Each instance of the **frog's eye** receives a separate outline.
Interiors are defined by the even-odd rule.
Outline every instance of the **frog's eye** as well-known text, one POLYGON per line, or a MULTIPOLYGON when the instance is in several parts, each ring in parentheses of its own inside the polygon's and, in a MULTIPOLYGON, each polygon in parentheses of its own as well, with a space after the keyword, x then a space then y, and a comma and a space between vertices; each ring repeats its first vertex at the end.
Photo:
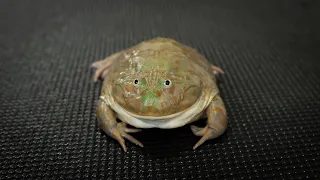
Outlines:
POLYGON ((139 82, 139 80, 137 79, 136 80, 135 78, 134 83, 136 86, 139 82))
POLYGON ((164 84, 166 88, 167 87, 171 87, 171 83, 172 84, 170 80, 165 80, 164 84))

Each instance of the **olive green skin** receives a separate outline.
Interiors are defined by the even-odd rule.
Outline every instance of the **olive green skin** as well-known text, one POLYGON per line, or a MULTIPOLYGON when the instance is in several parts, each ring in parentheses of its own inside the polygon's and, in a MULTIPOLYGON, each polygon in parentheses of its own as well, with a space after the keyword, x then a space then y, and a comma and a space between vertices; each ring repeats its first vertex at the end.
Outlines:
POLYGON ((102 96, 108 96, 107 91, 111 92, 114 101, 131 113, 141 116, 151 116, 155 117, 164 116, 177 113, 186 110, 194 104, 205 90, 217 90, 215 81, 215 77, 210 63, 203 57, 193 49, 187 47, 173 40, 165 38, 157 38, 152 40, 140 43, 134 47, 124 51, 115 59, 110 67, 103 83, 102 92, 102 96), (166 85, 167 80, 170 84, 166 85))
POLYGON ((227 127, 227 116, 225 107, 216 84, 216 79, 215 75, 225 73, 220 68, 211 64, 196 50, 169 38, 156 38, 142 42, 128 49, 114 54, 102 60, 93 63, 92 67, 97 68, 94 77, 95 82, 101 77, 103 81, 100 98, 97 109, 97 118, 101 129, 111 137, 117 140, 125 152, 127 150, 124 139, 143 147, 143 144, 128 134, 141 131, 136 128, 160 128, 167 129, 180 127, 193 122, 201 118, 207 118, 207 125, 203 128, 191 125, 191 129, 194 135, 202 137, 194 146, 194 150, 209 139, 213 139, 223 134, 227 127), (135 128, 130 128, 126 127, 127 123, 131 125, 135 128))

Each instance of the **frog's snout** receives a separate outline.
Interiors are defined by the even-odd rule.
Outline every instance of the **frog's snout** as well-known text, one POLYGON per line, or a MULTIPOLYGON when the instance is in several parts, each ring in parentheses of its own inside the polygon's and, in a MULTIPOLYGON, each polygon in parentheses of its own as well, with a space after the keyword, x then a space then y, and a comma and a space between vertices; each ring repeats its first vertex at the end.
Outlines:
POLYGON ((157 93, 156 91, 149 91, 144 95, 142 97, 142 101, 143 105, 147 107, 154 106, 156 105, 158 100, 159 100, 160 94, 160 92, 157 93))

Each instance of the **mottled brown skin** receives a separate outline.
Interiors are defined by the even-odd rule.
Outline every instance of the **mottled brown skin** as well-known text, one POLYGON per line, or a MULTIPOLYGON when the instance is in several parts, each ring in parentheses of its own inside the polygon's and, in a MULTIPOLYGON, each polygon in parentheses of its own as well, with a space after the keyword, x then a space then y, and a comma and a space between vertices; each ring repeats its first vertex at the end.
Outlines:
MULTIPOLYGON (((203 128, 191 126, 191 129, 194 134, 202 137, 195 145, 192 149, 195 149, 207 140, 215 138, 219 136, 225 131, 227 124, 226 111, 218 90, 216 83, 215 75, 223 72, 219 67, 211 65, 207 60, 194 49, 180 43, 172 39, 164 38, 156 38, 142 43, 128 49, 112 55, 103 60, 98 61, 92 64, 93 68, 97 68, 94 78, 96 82, 100 77, 104 79, 101 92, 101 96, 97 110, 97 116, 101 129, 118 141, 124 150, 127 151, 125 144, 124 138, 142 147, 144 146, 137 140, 128 134, 140 131, 139 129, 131 128, 126 128, 126 123, 133 122, 125 120, 123 113, 129 114, 135 117, 146 119, 152 124, 158 118, 173 120, 168 117, 179 116, 178 114, 193 109, 196 104, 203 109, 196 108, 193 119, 185 123, 190 123, 197 120, 204 115, 208 118, 207 125, 203 128), (116 103, 124 110, 121 111, 113 108, 116 103), (117 119, 124 121, 119 123, 117 119)), ((135 122, 130 124, 135 126, 135 122)))

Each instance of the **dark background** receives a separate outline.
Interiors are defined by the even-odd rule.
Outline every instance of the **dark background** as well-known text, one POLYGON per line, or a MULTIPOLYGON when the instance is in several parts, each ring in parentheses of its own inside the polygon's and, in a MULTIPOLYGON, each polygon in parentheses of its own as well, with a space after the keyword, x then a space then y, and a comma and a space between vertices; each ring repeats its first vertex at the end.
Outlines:
POLYGON ((1 0, 0 5, 0 119, 0 179, 108 179, 220 179, 224 178, 245 179, 267 178, 278 179, 320 178, 319 142, 320 73, 319 66, 320 56, 319 19, 320 15, 319 2, 315 0, 272 0, 179 1, 27 1, 1 0), (192 147, 199 139, 192 134, 189 126, 171 130, 150 129, 133 135, 145 145, 144 149, 127 142, 128 153, 124 153, 117 142, 99 131, 95 115, 96 103, 100 93, 101 81, 95 84, 92 80, 93 70, 89 68, 91 63, 137 43, 158 36, 169 37, 196 48, 213 63, 223 68, 227 74, 219 78, 219 87, 227 108, 229 123, 227 132, 219 138, 207 142, 193 152, 192 147))

